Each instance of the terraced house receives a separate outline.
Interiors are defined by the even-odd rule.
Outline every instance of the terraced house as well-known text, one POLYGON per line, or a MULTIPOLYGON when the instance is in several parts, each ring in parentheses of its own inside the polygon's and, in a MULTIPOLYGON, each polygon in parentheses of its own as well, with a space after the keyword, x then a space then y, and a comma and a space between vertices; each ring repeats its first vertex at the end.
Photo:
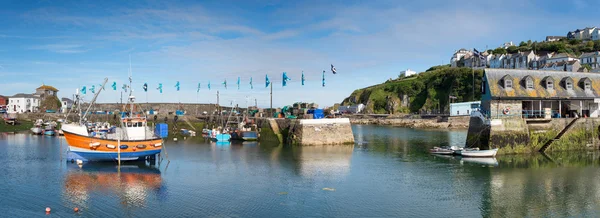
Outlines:
POLYGON ((600 74, 557 71, 502 69, 486 69, 483 80, 482 89, 482 108, 490 119, 507 118, 540 119, 545 120, 568 117, 599 117, 600 89, 600 74))

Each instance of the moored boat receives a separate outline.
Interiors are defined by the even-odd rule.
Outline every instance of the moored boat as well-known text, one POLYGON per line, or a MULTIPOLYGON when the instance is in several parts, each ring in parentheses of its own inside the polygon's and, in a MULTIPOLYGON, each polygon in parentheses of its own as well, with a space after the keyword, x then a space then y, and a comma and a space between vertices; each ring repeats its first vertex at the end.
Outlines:
MULTIPOLYGON (((85 112, 78 122, 72 123, 67 123, 62 125, 62 130, 69 147, 69 156, 68 160, 97 161, 132 160, 138 160, 145 157, 156 155, 162 151, 162 139, 153 132, 147 124, 147 118, 139 116, 135 117, 127 116, 121 118, 120 127, 114 127, 114 131, 94 131, 98 130, 95 125, 88 125, 86 121, 87 112, 85 112)), ((132 112, 135 98, 130 91, 128 103, 132 112)), ((94 99, 101 93, 102 89, 95 94, 94 99)), ((106 78, 102 87, 107 83, 106 78)), ((79 95, 76 96, 79 101, 79 95)), ((94 104, 93 100, 90 104, 94 104)))
POLYGON ((435 147, 429 150, 431 154, 446 155, 450 155, 454 154, 454 151, 451 149, 447 147, 435 147))
POLYGON ((33 134, 38 135, 42 134, 43 130, 42 128, 38 126, 35 126, 30 129, 32 133, 33 134))
POLYGON ((470 157, 495 157, 496 154, 498 150, 497 148, 495 149, 486 150, 472 149, 466 149, 461 152, 462 157, 463 156, 470 157))

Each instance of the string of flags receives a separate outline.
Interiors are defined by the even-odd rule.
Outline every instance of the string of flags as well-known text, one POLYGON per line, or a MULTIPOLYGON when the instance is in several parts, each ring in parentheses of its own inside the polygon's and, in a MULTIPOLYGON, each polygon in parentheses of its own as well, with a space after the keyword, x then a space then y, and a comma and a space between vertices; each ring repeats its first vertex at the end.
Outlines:
MULTIPOLYGON (((287 72, 282 72, 282 87, 286 87, 291 79, 287 74, 287 72)), ((272 84, 269 78, 269 74, 265 74, 265 88, 268 88, 272 84)), ((325 75, 327 71, 323 70, 322 73, 322 87, 325 87, 326 83, 325 75)), ((301 73, 301 85, 304 86, 306 81, 304 70, 301 73)), ((156 89, 159 93, 163 93, 163 84, 158 82, 158 86, 156 89)), ((87 94, 88 87, 84 86, 79 90, 83 95, 87 94)), ((330 69, 332 74, 337 74, 337 70, 333 64, 331 64, 330 69)), ((180 81, 176 81, 175 87, 176 91, 180 91, 181 87, 180 81)), ((125 93, 131 88, 127 84, 123 84, 122 89, 125 93)), ((241 87, 241 77, 238 77, 236 84, 239 91, 241 87)), ((111 86, 113 91, 117 91, 117 82, 113 82, 111 86)), ((144 92, 148 92, 148 83, 144 83, 142 87, 144 92)), ((96 85, 92 85, 88 90, 92 93, 96 93, 95 86, 96 85)), ((253 89, 253 78, 250 76, 249 81, 250 89, 253 89)), ((198 83, 196 91, 199 93, 201 89, 201 83, 198 83)), ((227 89, 227 78, 222 83, 225 89, 227 89)), ((209 80, 207 84, 207 89, 211 91, 211 83, 209 80)), ((102 85, 98 85, 103 89, 104 91, 105 89, 102 85)))

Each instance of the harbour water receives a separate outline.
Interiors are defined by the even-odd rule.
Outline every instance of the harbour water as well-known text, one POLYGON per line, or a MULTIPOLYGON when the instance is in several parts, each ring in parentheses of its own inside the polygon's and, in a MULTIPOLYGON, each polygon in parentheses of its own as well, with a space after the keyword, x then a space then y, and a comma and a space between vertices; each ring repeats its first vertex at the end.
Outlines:
POLYGON ((26 134, 0 134, 0 209, 3 217, 47 217, 43 209, 52 207, 51 216, 66 217, 82 216, 89 217, 452 217, 595 216, 600 216, 600 154, 596 152, 576 152, 553 154, 547 156, 533 155, 504 156, 493 159, 466 159, 428 155, 427 150, 436 145, 463 145, 467 131, 422 130, 379 126, 353 126, 356 142, 356 146, 330 146, 294 147, 252 143, 217 145, 198 138, 169 142, 165 145, 170 161, 152 166, 142 163, 124 165, 119 171, 113 163, 97 164, 86 163, 81 168, 65 161, 65 144, 61 137, 33 136, 26 134), (77 206, 81 211, 77 214, 72 211, 77 206))

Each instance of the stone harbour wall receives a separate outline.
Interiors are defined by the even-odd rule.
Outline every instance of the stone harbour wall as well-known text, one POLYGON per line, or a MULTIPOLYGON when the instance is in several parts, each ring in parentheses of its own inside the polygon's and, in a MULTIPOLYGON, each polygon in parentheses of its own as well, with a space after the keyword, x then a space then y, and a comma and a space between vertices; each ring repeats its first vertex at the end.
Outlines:
POLYGON ((350 120, 347 118, 337 118, 335 119, 317 119, 295 120, 290 125, 288 141, 291 144, 307 146, 316 145, 331 145, 350 144, 354 144, 354 137, 351 126, 350 120))
POLYGON ((422 119, 400 118, 353 118, 349 121, 353 124, 374 125, 387 125, 404 127, 415 128, 434 128, 445 129, 449 128, 458 129, 467 129, 469 126, 469 116, 461 116, 457 117, 449 117, 442 119, 443 118, 422 119))

